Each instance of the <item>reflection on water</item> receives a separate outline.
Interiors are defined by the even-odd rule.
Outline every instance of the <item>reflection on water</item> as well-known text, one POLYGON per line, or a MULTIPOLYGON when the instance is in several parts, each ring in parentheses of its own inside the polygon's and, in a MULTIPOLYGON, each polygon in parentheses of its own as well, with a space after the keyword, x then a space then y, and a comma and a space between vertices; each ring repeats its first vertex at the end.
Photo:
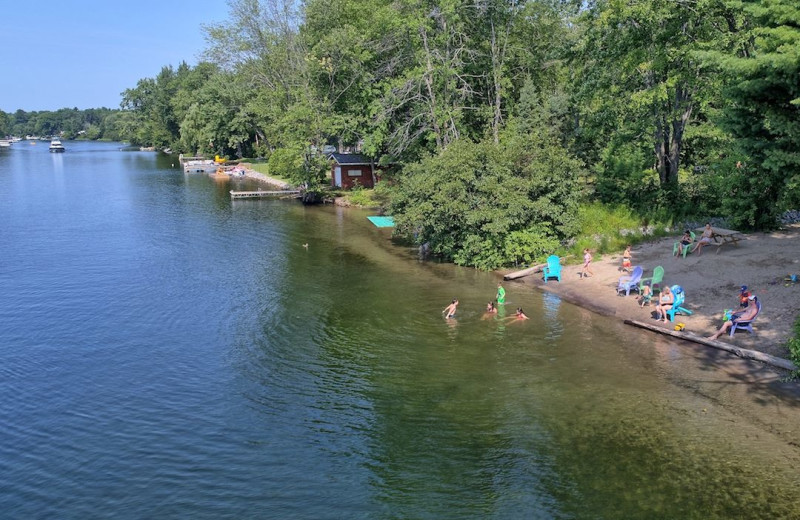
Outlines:
POLYGON ((218 183, 201 174, 183 175, 169 156, 119 151, 117 144, 71 143, 58 173, 46 150, 0 154, 0 214, 5 257, 0 265, 0 357, 0 505, 11 518, 53 517, 484 518, 793 518, 798 497, 798 392, 763 369, 636 330, 513 283, 506 284, 509 302, 486 320, 485 304, 494 297, 498 276, 417 259, 417 250, 393 245, 388 230, 373 227, 359 210, 305 207, 292 201, 229 201, 241 181, 218 183), (445 320, 440 311, 455 297, 461 300, 456 320, 445 320), (513 321, 514 308, 523 307, 531 320, 513 321))

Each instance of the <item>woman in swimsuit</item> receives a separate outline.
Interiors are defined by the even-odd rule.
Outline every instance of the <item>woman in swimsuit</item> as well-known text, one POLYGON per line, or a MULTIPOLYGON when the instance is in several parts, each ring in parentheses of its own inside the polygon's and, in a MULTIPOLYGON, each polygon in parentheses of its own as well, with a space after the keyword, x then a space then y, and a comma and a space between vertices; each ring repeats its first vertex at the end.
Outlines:
POLYGON ((685 247, 689 246, 692 242, 691 232, 687 229, 684 233, 678 245, 677 256, 681 256, 685 247))
POLYGON ((698 251, 698 257, 701 253, 702 246, 710 243, 713 236, 713 230, 710 223, 706 223, 705 228, 700 238, 695 246, 691 251, 693 253, 698 251))
POLYGON ((659 298, 659 301, 656 306, 656 320, 663 320, 664 324, 668 322, 667 310, 671 309, 673 305, 674 301, 674 296, 671 291, 668 285, 663 290, 659 298))

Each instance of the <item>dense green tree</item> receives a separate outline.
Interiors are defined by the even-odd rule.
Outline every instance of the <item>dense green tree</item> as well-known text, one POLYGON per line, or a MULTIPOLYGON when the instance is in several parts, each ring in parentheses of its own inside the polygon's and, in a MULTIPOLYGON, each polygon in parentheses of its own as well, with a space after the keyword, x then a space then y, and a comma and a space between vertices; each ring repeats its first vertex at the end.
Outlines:
POLYGON ((743 1, 728 1, 731 11, 744 14, 728 19, 734 45, 732 53, 710 53, 711 61, 719 65, 726 77, 725 104, 721 120, 723 127, 731 133, 740 152, 736 162, 739 167, 731 167, 725 183, 726 193, 722 207, 737 225, 758 228, 771 228, 777 224, 777 216, 781 210, 800 206, 800 4, 789 0, 743 1))
MULTIPOLYGON (((638 166, 629 162, 635 181, 641 170, 650 167, 657 173, 660 185, 670 191, 676 192, 687 130, 698 109, 711 98, 716 100, 718 90, 709 69, 695 56, 695 52, 716 43, 725 21, 720 14, 716 0, 699 0, 695 2, 674 2, 670 0, 601 0, 592 3, 580 19, 581 34, 575 52, 579 100, 584 118, 584 138, 593 139, 600 146, 596 149, 628 149, 627 159, 646 157, 634 146, 650 150, 650 159, 638 166)), ((600 152, 590 159, 601 161, 604 156, 616 158, 615 154, 600 152)), ((615 165, 602 163, 600 174, 607 166, 613 173, 615 165)))
MULTIPOLYGON (((534 114, 524 112, 512 119, 496 144, 490 136, 477 144, 464 138, 454 142, 444 151, 407 167, 393 191, 391 209, 395 217, 398 234, 413 237, 419 244, 428 243, 434 253, 459 264, 491 269, 512 263, 526 263, 542 258, 556 249, 560 241, 577 233, 577 208, 581 197, 580 182, 583 173, 581 163, 568 155, 557 139, 545 128, 527 129, 525 124, 534 114)), ((536 111, 544 112, 540 105, 536 111)))
POLYGON ((12 120, 9 114, 2 111, 0 111, 0 136, 6 136, 11 134, 11 130, 12 126, 11 122, 12 120))

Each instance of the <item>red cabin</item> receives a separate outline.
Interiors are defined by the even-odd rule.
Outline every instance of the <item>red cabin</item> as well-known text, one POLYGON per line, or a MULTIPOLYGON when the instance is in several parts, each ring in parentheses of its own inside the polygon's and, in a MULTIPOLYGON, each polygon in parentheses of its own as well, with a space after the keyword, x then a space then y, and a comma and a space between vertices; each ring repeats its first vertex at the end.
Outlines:
POLYGON ((330 153, 329 157, 331 160, 331 182, 333 186, 345 189, 351 189, 356 183, 360 186, 368 188, 374 187, 375 181, 379 179, 381 171, 376 167, 373 167, 373 162, 366 156, 359 154, 330 153))

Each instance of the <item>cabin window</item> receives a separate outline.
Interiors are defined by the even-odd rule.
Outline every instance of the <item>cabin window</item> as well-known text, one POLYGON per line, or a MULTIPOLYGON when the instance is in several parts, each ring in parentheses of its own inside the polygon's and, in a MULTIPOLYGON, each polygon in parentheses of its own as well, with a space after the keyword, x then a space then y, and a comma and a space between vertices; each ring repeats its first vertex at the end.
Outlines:
POLYGON ((352 170, 354 169, 352 169, 347 171, 347 175, 350 177, 358 177, 362 176, 362 171, 359 169, 352 170))

